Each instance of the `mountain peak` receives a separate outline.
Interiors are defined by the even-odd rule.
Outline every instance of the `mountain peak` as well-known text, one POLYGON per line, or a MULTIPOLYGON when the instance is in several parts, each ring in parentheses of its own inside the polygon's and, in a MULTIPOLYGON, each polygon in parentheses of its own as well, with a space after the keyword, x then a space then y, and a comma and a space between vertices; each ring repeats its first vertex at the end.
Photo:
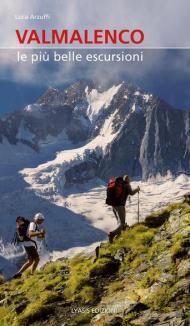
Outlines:
POLYGON ((48 105, 55 104, 58 100, 60 96, 61 91, 56 88, 50 87, 45 91, 45 92, 39 99, 37 102, 39 104, 44 105, 48 105))

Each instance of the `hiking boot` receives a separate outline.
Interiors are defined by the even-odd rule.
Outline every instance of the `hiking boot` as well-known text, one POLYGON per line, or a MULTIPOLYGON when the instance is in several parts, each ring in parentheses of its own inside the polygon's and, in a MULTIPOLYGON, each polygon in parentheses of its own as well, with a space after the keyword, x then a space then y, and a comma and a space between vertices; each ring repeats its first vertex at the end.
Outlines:
POLYGON ((130 227, 128 224, 125 224, 123 228, 123 230, 127 230, 131 228, 130 227))
POLYGON ((110 232, 108 235, 109 242, 110 244, 113 243, 114 235, 110 232))
POLYGON ((13 277, 13 279, 17 279, 21 278, 22 274, 20 273, 15 273, 17 274, 13 275, 12 279, 13 277))

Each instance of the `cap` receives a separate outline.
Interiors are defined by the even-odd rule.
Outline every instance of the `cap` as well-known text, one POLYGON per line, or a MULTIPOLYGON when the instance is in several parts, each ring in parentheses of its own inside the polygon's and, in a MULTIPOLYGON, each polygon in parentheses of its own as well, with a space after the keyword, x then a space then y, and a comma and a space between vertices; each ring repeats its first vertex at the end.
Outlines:
POLYGON ((34 221, 41 220, 45 220, 45 218, 43 214, 42 213, 38 213, 34 215, 34 221))
POLYGON ((123 180, 129 183, 131 182, 131 178, 127 175, 124 175, 123 178, 123 180))

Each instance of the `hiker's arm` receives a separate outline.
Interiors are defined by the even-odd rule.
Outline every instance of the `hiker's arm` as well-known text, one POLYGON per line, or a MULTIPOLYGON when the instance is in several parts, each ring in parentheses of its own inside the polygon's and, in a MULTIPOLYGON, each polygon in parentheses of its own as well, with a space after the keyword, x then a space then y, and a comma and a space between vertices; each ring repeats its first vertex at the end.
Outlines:
POLYGON ((130 185, 129 190, 129 194, 133 196, 134 195, 140 191, 140 187, 139 186, 135 189, 133 191, 130 185))
POLYGON ((35 231, 29 230, 29 237, 42 236, 46 235, 45 234, 45 231, 43 230, 39 231, 35 231))

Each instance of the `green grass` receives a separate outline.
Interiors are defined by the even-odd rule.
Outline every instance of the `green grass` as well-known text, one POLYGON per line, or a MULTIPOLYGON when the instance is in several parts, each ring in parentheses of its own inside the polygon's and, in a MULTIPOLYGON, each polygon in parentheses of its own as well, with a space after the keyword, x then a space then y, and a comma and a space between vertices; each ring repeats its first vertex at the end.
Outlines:
POLYGON ((79 298, 81 299, 82 303, 88 304, 86 303, 92 303, 96 298, 95 289, 91 286, 85 285, 79 293, 79 298))
MULTIPOLYGON (((27 276, 27 272, 21 280, 15 280, 11 282, 8 287, 9 293, 14 294, 13 305, 19 302, 20 298, 24 298, 30 302, 25 310, 15 319, 15 323, 23 324, 29 322, 47 315, 51 309, 51 304, 60 299, 60 291, 58 295, 57 290, 61 287, 63 297, 66 297, 69 301, 74 301, 78 299, 85 304, 93 304, 96 300, 98 295, 96 285, 97 279, 108 276, 113 263, 112 259, 108 257, 100 257, 95 263, 93 257, 89 258, 82 256, 76 256, 72 259, 67 261, 47 264, 43 269, 37 272, 32 276, 27 276), (64 274, 65 269, 69 270, 69 274, 64 274), (95 278, 95 283, 90 282, 95 278)), ((142 261, 140 254, 147 253, 152 240, 157 231, 142 224, 138 224, 125 232, 123 232, 119 238, 115 239, 113 244, 105 244, 100 250, 100 256, 107 254, 112 256, 119 250, 123 249, 126 253, 124 262, 120 264, 125 270, 126 264, 136 269, 142 261)), ((107 287, 110 294, 123 289, 122 282, 113 282, 107 287)), ((12 323, 15 316, 8 309, 7 314, 12 323)), ((82 313, 80 323, 84 322, 86 317, 82 313)), ((5 290, 6 285, 2 284, 2 290, 5 290)))
POLYGON ((90 275, 91 276, 97 276, 106 275, 104 274, 108 275, 110 270, 109 268, 110 262, 111 264, 111 259, 106 257, 100 257, 97 261, 90 265, 90 271, 89 269, 90 275))
POLYGON ((92 314, 89 312, 85 312, 83 313, 82 313, 72 319, 72 321, 68 324, 71 326, 76 326, 85 325, 89 326, 90 322, 92 318, 92 314))
POLYGON ((121 281, 117 281, 110 283, 108 287, 108 294, 113 294, 113 293, 121 290, 125 287, 124 286, 121 281))
POLYGON ((154 229, 148 227, 143 224, 138 224, 133 227, 125 232, 122 232, 121 236, 119 238, 115 239, 113 243, 111 245, 109 244, 102 249, 100 249, 100 254, 111 253, 112 255, 122 248, 126 251, 126 253, 131 250, 139 253, 143 253, 148 250, 147 249, 156 232, 158 232, 154 229))
POLYGON ((4 279, 3 275, 0 275, 0 285, 4 283, 5 280, 4 279))
POLYGON ((128 322, 132 320, 137 318, 139 314, 140 313, 134 312, 130 312, 132 313, 129 313, 124 317, 123 326, 128 325, 128 322))
POLYGON ((40 316, 46 316, 52 309, 51 304, 58 300, 62 299, 60 293, 55 291, 56 287, 63 286, 68 276, 65 276, 65 274, 59 273, 65 268, 65 264, 60 263, 53 263, 51 267, 49 263, 44 269, 37 272, 31 277, 28 273, 24 273, 24 275, 21 279, 17 280, 13 280, 8 283, 3 283, 0 288, 0 297, 4 298, 4 292, 11 302, 9 306, 4 309, 0 309, 0 317, 3 321, 1 325, 5 326, 12 325, 24 325, 36 319, 40 318, 40 316), (19 304, 28 301, 29 303, 24 311, 18 316, 17 316, 15 311, 15 307, 19 304))
POLYGON ((189 214, 190 212, 190 205, 186 206, 182 209, 182 210, 181 214, 186 215, 184 214, 189 214))
POLYGON ((144 258, 140 257, 143 256, 148 253, 149 248, 151 245, 151 243, 156 233, 158 231, 152 228, 148 228, 147 226, 139 224, 132 228, 122 235, 122 239, 120 240, 120 244, 122 241, 122 247, 124 247, 126 251, 126 254, 123 262, 122 263, 119 271, 120 275, 124 272, 132 268, 133 269, 137 268, 143 260, 144 258))
POLYGON ((44 273, 48 274, 52 274, 63 271, 67 266, 67 265, 65 261, 59 261, 57 262, 53 262, 49 263, 42 269, 43 273, 44 275, 44 273))
POLYGON ((165 240, 161 240, 161 241, 153 243, 153 245, 149 248, 148 253, 148 258, 151 260, 156 257, 160 254, 162 253, 166 250, 168 246, 168 242, 165 240))
POLYGON ((78 294, 78 290, 79 290, 83 289, 81 288, 86 285, 89 279, 90 275, 90 269, 91 263, 90 259, 88 259, 82 256, 75 256, 70 262, 70 274, 68 279, 65 284, 65 287, 64 294, 66 298, 71 300, 75 300, 76 295, 78 294))
POLYGON ((130 265, 130 269, 137 269, 144 261, 145 260, 141 257, 136 256, 131 262, 130 265))
POLYGON ((155 310, 164 309, 166 308, 171 299, 173 294, 176 290, 176 286, 174 284, 173 286, 168 284, 164 285, 164 283, 161 287, 157 288, 153 294, 149 296, 149 297, 146 301, 146 302, 151 308, 155 310))
POLYGON ((139 287, 146 288, 148 288, 157 281, 159 280, 160 274, 160 270, 155 267, 151 267, 146 273, 144 277, 138 282, 139 287))
MULTIPOLYGON (((94 262, 94 257, 76 256, 74 258, 47 264, 44 268, 37 272, 31 277, 27 271, 21 279, 12 281, 7 283, 0 277, 0 300, 7 296, 11 304, 4 307, 0 307, 0 317, 1 321, 0 326, 25 326, 41 319, 45 320, 50 313, 54 310, 57 301, 61 301, 67 299, 71 302, 80 302, 85 306, 93 307, 100 300, 102 295, 109 298, 123 290, 125 284, 128 292, 134 294, 136 287, 140 294, 148 296, 146 300, 151 309, 166 309, 176 288, 174 282, 177 282, 177 269, 174 258, 169 268, 173 276, 173 280, 157 288, 152 293, 148 293, 149 287, 159 280, 161 273, 157 264, 165 251, 174 257, 179 254, 184 250, 185 235, 180 234, 174 235, 168 240, 164 239, 154 243, 154 237, 160 230, 157 226, 165 219, 165 231, 170 223, 167 219, 169 215, 177 209, 181 209, 186 214, 190 213, 190 206, 186 206, 181 203, 176 203, 158 212, 149 215, 149 224, 143 223, 135 225, 128 230, 122 232, 120 237, 114 239, 113 244, 105 243, 100 247, 100 258, 94 262), (30 302, 20 315, 16 314, 15 309, 20 302, 30 302), (122 262, 116 262, 113 258, 119 252, 124 252, 124 258, 122 262), (145 263, 145 272, 139 275, 138 267, 145 263), (116 279, 114 282, 110 275, 114 275, 116 279), (102 292, 100 286, 108 291, 102 292), (127 283, 127 278, 129 274, 130 282, 127 283), (120 276, 121 282, 117 277, 120 276), (125 282, 122 281, 125 277, 125 282)), ((86 312, 72 318, 70 325, 89 325, 93 314, 86 312)), ((126 324, 137 316, 132 313, 126 316, 124 322, 126 324)), ((188 215, 185 220, 188 222, 188 215)))
POLYGON ((184 236, 181 234, 176 234, 173 239, 173 243, 170 249, 170 251, 172 255, 172 257, 173 257, 180 255, 184 250, 184 246, 183 248, 184 242, 184 236))
POLYGON ((47 315, 53 311, 52 307, 47 305, 44 305, 44 302, 39 300, 29 304, 22 315, 17 317, 14 321, 12 325, 15 326, 26 326, 35 321, 41 319, 45 320, 44 319, 47 315))
POLYGON ((68 279, 65 283, 64 295, 65 295, 67 299, 73 301, 79 296, 86 302, 94 299, 94 295, 95 291, 89 284, 90 280, 94 277, 101 277, 102 273, 106 273, 110 262, 110 258, 100 258, 94 263, 92 258, 88 258, 81 256, 76 256, 71 260, 70 265, 70 273, 68 279))
POLYGON ((0 316, 1 326, 8 326, 12 325, 12 322, 16 315, 13 311, 11 311, 10 305, 9 307, 0 307, 0 316))

